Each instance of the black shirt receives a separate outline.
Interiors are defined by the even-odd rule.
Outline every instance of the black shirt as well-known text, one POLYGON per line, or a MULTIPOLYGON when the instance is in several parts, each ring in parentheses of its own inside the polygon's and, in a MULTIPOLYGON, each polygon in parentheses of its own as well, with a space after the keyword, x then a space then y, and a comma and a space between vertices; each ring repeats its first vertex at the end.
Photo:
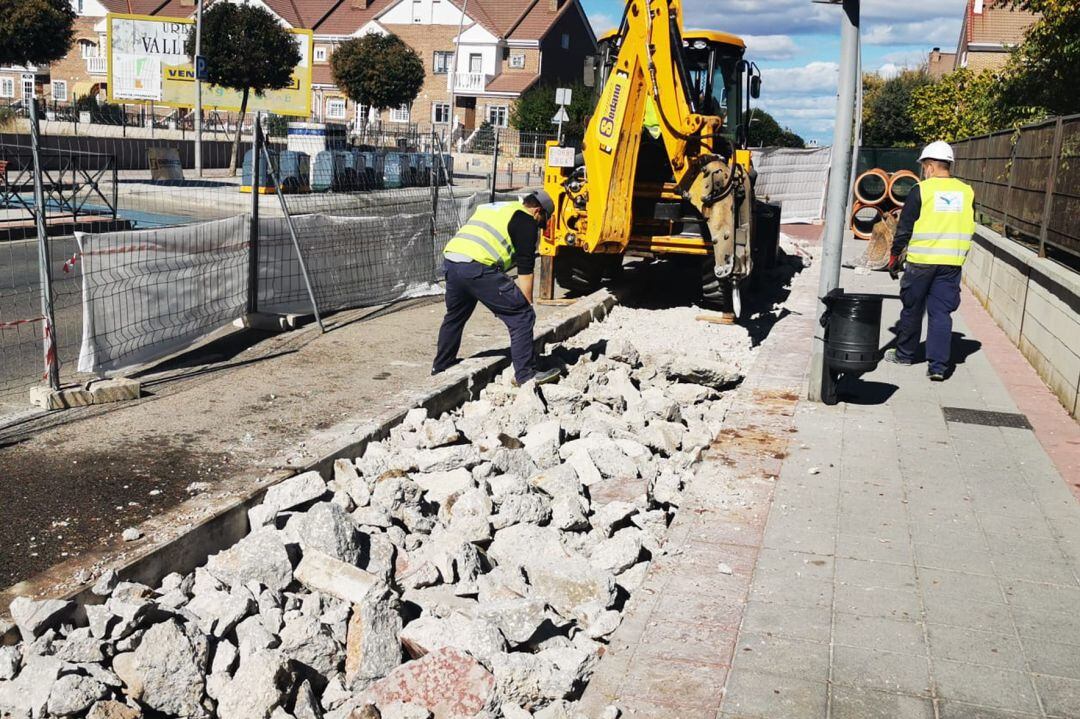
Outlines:
POLYGON ((899 256, 907 246, 911 238, 915 224, 921 215, 921 207, 922 203, 920 185, 915 185, 907 196, 897 224, 891 251, 892 255, 899 256))
POLYGON ((538 224, 532 215, 519 210, 512 217, 508 226, 509 236, 515 250, 515 262, 519 275, 531 275, 534 271, 537 245, 538 241, 538 224))

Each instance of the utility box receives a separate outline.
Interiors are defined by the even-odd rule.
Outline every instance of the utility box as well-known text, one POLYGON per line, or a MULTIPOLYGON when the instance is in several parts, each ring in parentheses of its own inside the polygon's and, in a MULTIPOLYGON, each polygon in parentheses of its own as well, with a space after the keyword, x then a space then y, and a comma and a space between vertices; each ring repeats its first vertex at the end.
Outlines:
POLYGON ((287 149, 291 151, 302 152, 311 157, 316 157, 318 153, 327 150, 345 150, 348 136, 347 126, 343 124, 331 123, 289 122, 287 132, 287 149))

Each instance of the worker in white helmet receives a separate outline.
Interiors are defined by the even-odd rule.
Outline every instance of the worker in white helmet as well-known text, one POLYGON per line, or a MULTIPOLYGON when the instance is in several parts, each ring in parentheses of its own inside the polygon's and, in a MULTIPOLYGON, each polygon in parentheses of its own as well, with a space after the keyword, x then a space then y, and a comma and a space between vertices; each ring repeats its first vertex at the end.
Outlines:
POLYGON ((951 370, 952 314, 960 305, 961 269, 970 248, 975 229, 973 189, 950 174, 955 154, 948 143, 937 141, 926 146, 920 158, 923 179, 907 197, 897 225, 889 265, 890 273, 899 272, 906 251, 906 266, 899 290, 903 307, 897 329, 896 346, 884 354, 887 361, 903 365, 915 364, 924 313, 928 316, 926 345, 927 375, 933 381, 943 381, 951 370))

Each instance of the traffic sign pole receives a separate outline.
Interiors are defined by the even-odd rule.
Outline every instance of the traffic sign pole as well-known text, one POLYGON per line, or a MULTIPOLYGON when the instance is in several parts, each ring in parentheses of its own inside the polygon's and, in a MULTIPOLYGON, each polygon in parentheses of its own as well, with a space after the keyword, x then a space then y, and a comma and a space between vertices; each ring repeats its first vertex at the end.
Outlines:
POLYGON ((197 4, 196 18, 195 57, 193 57, 196 77, 196 92, 195 115, 194 122, 195 128, 195 170, 198 177, 203 177, 202 144, 203 114, 202 101, 202 76, 200 64, 205 65, 201 53, 201 36, 203 0, 196 0, 197 4))

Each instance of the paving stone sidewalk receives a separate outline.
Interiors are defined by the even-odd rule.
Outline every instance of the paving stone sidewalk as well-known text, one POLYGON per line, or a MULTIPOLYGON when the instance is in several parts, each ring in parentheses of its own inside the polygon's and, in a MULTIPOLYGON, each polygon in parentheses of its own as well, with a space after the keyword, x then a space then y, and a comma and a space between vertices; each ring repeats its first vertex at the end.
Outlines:
MULTIPOLYGON (((947 383, 929 383, 923 365, 904 367, 885 364, 864 378, 854 401, 831 407, 801 401, 814 311, 816 270, 797 276, 788 308, 802 314, 778 324, 727 414, 729 429, 712 450, 673 528, 668 553, 658 559, 586 694, 586 706, 615 702, 631 717, 896 719, 1042 717, 1080 717, 1080 505, 1031 430, 945 421, 943 406, 1016 413, 1017 406, 959 313, 955 318, 960 364, 947 383), (726 486, 726 503, 709 495, 726 486)), ((846 272, 842 284, 850 290, 896 294, 897 288, 882 272, 867 276, 846 272)), ((885 304, 883 340, 899 312, 899 302, 885 304)))

